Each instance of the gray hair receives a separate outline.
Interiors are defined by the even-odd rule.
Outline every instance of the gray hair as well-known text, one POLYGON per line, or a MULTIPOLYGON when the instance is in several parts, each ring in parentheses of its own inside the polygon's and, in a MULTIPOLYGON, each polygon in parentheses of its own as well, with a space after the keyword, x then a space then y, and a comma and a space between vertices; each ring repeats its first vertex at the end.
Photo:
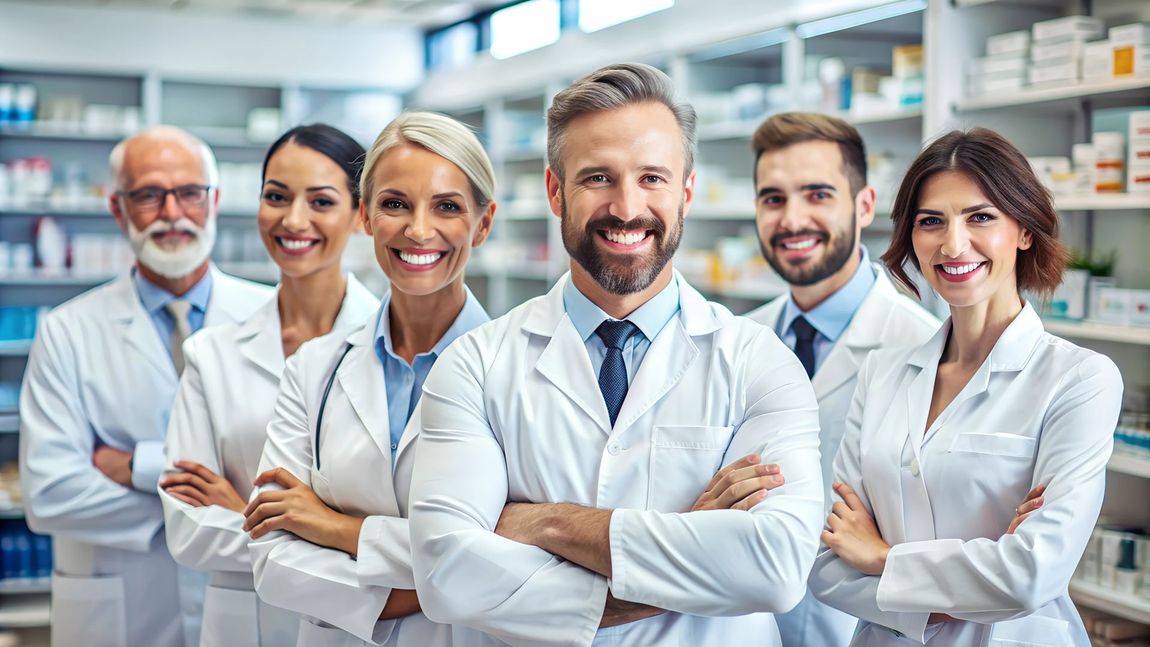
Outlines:
POLYGON ((206 181, 210 186, 218 188, 219 174, 216 158, 210 147, 200 138, 178 127, 165 125, 160 125, 145 129, 117 143, 109 155, 109 165, 112 177, 112 185, 117 190, 123 190, 123 169, 126 152, 131 143, 145 138, 170 141, 184 146, 198 153, 203 163, 206 181))
POLYGON ((405 112, 396 118, 383 129, 367 153, 360 181, 360 194, 363 200, 371 200, 374 168, 384 153, 398 146, 410 143, 421 147, 449 161, 461 170, 469 181, 474 198, 480 209, 484 209, 495 199, 496 183, 492 164, 480 141, 469 127, 456 120, 441 114, 430 112, 405 112))
POLYGON ((548 162, 552 170, 561 181, 565 177, 561 154, 566 140, 566 130, 572 120, 584 114, 609 110, 640 103, 658 103, 667 107, 673 114, 681 130, 686 163, 684 179, 692 172, 696 139, 696 112, 690 104, 676 101, 673 84, 668 76, 656 68, 641 63, 624 63, 603 67, 578 80, 555 96, 547 113, 548 140, 547 145, 548 162))

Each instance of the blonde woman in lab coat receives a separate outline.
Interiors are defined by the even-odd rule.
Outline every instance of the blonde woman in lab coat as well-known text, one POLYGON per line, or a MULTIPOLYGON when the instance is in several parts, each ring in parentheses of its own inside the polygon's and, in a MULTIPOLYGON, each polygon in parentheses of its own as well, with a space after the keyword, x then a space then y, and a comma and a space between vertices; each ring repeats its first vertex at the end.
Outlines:
POLYGON ((354 139, 327 125, 294 127, 272 145, 265 159, 258 222, 261 238, 282 273, 276 296, 243 323, 215 327, 192 337, 184 344, 185 367, 170 420, 165 451, 170 472, 159 482, 169 549, 180 564, 210 572, 200 644, 204 646, 253 647, 292 644, 298 631, 299 615, 258 601, 255 593, 243 515, 258 465, 285 361, 303 341, 332 332, 344 332, 369 317, 379 303, 354 277, 341 271, 341 257, 350 236, 356 233, 359 201, 357 181, 364 150, 354 139))
POLYGON ((926 644, 949 647, 1088 646, 1090 641, 1066 589, 1099 514, 1123 385, 1112 360, 1046 333, 1037 312, 1019 292, 1048 293, 1058 285, 1068 256, 1058 239, 1058 217, 1050 197, 1019 150, 993 131, 951 132, 929 145, 911 165, 894 204, 895 229, 883 262, 906 287, 912 286, 904 266, 909 261, 950 306, 951 317, 931 340, 916 349, 874 352, 864 364, 835 466, 836 497, 809 586, 821 601, 861 619, 852 645, 885 646, 926 644))
POLYGON ((432 647, 451 644, 451 627, 429 621, 421 612, 414 585, 407 519, 407 503, 416 423, 409 426, 430 367, 454 339, 489 319, 464 282, 464 271, 471 254, 489 235, 495 211, 493 169, 478 139, 466 126, 439 114, 414 112, 401 115, 383 130, 367 156, 361 182, 364 201, 360 211, 363 225, 374 238, 377 259, 392 287, 376 315, 348 334, 308 343, 288 362, 256 482, 261 490, 246 509, 256 588, 262 600, 303 614, 298 645, 381 645, 432 647))

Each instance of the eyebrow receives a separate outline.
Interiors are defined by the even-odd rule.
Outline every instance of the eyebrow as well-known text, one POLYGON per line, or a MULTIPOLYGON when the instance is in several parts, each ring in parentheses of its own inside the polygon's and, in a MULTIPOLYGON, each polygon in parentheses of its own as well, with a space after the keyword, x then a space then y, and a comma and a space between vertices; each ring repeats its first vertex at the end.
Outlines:
POLYGON ((330 190, 339 192, 337 188, 329 185, 320 185, 318 186, 307 187, 306 191, 330 190))
POLYGON ((270 184, 280 188, 286 189, 289 187, 283 183, 273 179, 267 179, 264 184, 270 184))
MULTIPOLYGON (((304 190, 309 192, 323 190, 330 190, 338 192, 338 188, 328 185, 321 185, 319 186, 308 187, 304 190)), ((268 178, 265 182, 265 184, 270 184, 283 189, 289 189, 288 185, 277 180, 268 178)))
MULTIPOLYGON (((833 185, 825 183, 812 183, 808 184, 800 185, 800 190, 804 191, 821 190, 836 192, 836 189, 833 185)), ((768 186, 759 190, 758 195, 760 197, 775 193, 784 193, 784 191, 778 187, 768 186)))
POLYGON ((432 196, 432 199, 438 200, 439 199, 452 198, 450 197, 462 198, 463 196, 461 193, 452 191, 454 192, 448 192, 436 194, 432 196))
MULTIPOLYGON (((960 213, 965 214, 989 208, 994 208, 992 204, 986 203, 983 203, 962 209, 960 213)), ((915 215, 924 214, 938 216, 942 216, 943 212, 922 208, 916 210, 915 215)))
MULTIPOLYGON (((610 168, 606 166, 593 166, 580 169, 575 175, 577 177, 583 177, 589 175, 604 173, 603 174, 612 172, 610 168)), ((669 167, 658 165, 645 165, 640 167, 640 171, 659 173, 673 178, 674 174, 669 167)))

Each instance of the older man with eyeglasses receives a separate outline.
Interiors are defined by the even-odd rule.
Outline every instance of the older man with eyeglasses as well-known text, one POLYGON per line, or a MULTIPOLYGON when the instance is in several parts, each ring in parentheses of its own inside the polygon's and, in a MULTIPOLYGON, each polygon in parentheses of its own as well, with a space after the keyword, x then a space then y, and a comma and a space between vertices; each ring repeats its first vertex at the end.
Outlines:
POLYGON ((163 441, 182 366, 182 340, 204 326, 243 320, 272 296, 270 289, 222 274, 208 262, 215 235, 218 202, 217 169, 212 151, 199 139, 180 129, 163 126, 146 130, 118 144, 109 158, 115 190, 110 197, 110 210, 129 240, 138 262, 125 276, 70 300, 43 317, 30 353, 20 400, 20 470, 29 527, 54 537, 55 569, 52 585, 52 645, 190 647, 197 645, 204 576, 178 567, 166 548, 157 483, 163 467, 163 441))

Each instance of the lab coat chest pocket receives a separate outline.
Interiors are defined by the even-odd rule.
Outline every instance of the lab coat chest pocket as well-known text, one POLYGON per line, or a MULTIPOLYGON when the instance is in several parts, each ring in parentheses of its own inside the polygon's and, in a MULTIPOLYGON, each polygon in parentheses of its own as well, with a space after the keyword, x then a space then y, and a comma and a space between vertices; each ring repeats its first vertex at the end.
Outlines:
POLYGON ((92 647, 126 647, 126 624, 124 590, 122 579, 117 576, 78 577, 55 574, 52 579, 52 613, 54 620, 52 628, 52 644, 57 645, 86 645, 92 647))
POLYGON ((256 647, 260 644, 257 618, 258 614, 257 596, 255 591, 231 589, 213 585, 209 585, 206 591, 204 605, 204 621, 202 630, 200 647, 238 647, 245 646, 256 647))
POLYGON ((648 481, 648 494, 647 509, 665 512, 687 512, 721 466, 721 461, 729 443, 734 426, 703 426, 665 425, 653 427, 650 454, 650 477, 648 481))
POLYGON ((987 647, 1068 647, 1072 644, 1071 633, 1068 622, 1062 619, 1039 615, 1033 615, 1023 618, 995 623, 990 628, 987 647))
POLYGON ((990 431, 958 433, 954 436, 948 448, 945 462, 939 467, 945 472, 946 482, 965 483, 962 495, 971 503, 983 500, 989 491, 999 493, 993 505, 998 505, 998 499, 1003 496, 1011 502, 1026 493, 1031 484, 1038 438, 1011 433, 990 431), (971 474, 978 474, 978 479, 970 479, 971 474))

